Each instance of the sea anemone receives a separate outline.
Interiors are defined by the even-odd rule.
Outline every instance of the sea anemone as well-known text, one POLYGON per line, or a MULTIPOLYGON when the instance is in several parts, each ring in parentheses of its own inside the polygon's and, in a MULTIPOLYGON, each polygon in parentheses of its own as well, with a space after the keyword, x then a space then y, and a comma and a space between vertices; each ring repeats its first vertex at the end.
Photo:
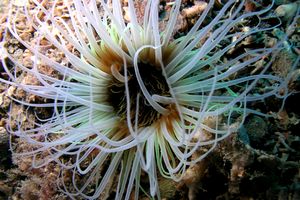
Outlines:
POLYGON ((267 116, 259 111, 252 109, 247 105, 274 95, 281 98, 286 96, 286 82, 284 78, 269 74, 269 68, 275 54, 283 45, 279 42, 268 48, 241 48, 240 52, 232 53, 233 49, 251 35, 274 29, 276 25, 266 26, 261 16, 268 12, 272 5, 255 12, 244 11, 245 1, 228 0, 216 13, 210 12, 214 6, 214 0, 208 2, 200 15, 184 35, 180 36, 177 26, 182 4, 180 0, 169 1, 168 20, 161 21, 159 0, 144 1, 143 16, 138 15, 134 0, 128 0, 127 19, 124 19, 123 4, 118 0, 107 1, 101 0, 60 0, 47 1, 31 0, 21 5, 16 6, 12 3, 8 21, 6 38, 11 37, 15 38, 31 56, 31 64, 25 64, 6 51, 7 56, 14 66, 10 67, 3 61, 3 66, 9 78, 2 81, 26 92, 27 95, 34 95, 34 100, 19 99, 11 95, 15 102, 24 106, 28 111, 40 108, 51 109, 51 115, 43 118, 36 113, 35 128, 25 129, 21 118, 7 125, 12 135, 32 145, 32 149, 25 152, 16 152, 15 155, 33 157, 32 167, 42 167, 54 161, 62 168, 61 179, 64 180, 65 170, 72 171, 72 189, 62 181, 63 191, 71 197, 81 196, 87 199, 96 199, 112 180, 117 179, 115 199, 128 199, 132 194, 137 200, 141 186, 140 181, 142 176, 149 176, 149 191, 151 195, 160 198, 158 182, 159 175, 179 182, 188 167, 200 161, 216 147, 217 143, 239 129, 247 115, 251 113, 267 116), (23 31, 18 28, 17 18, 21 15, 25 16, 30 31, 35 34, 33 40, 26 39, 23 31), (35 83, 22 80, 24 74, 34 79, 35 83), (264 63, 263 68, 254 68, 258 63, 264 63), (210 21, 206 18, 214 16, 210 21), (84 182, 78 179, 83 178, 84 182))

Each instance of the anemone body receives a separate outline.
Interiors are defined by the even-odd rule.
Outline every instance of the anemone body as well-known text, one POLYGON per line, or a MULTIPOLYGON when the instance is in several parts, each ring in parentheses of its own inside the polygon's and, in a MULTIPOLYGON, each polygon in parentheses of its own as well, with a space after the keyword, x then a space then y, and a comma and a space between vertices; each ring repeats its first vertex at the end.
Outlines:
POLYGON ((236 29, 249 18, 258 18, 269 10, 271 6, 256 12, 244 12, 244 1, 228 0, 209 23, 205 20, 215 4, 210 0, 191 28, 184 36, 174 39, 181 4, 180 0, 173 1, 163 31, 160 27, 159 0, 146 1, 142 19, 138 17, 134 1, 128 0, 129 21, 124 19, 122 4, 117 0, 111 2, 91 0, 56 1, 46 4, 33 0, 18 8, 32 26, 36 33, 34 41, 27 41, 21 38, 15 20, 18 15, 11 12, 7 33, 18 40, 32 55, 33 64, 29 68, 8 54, 14 65, 13 71, 3 64, 11 80, 4 82, 22 89, 26 92, 50 100, 46 103, 40 102, 36 103, 28 102, 18 99, 13 100, 29 108, 52 108, 53 113, 50 118, 37 120, 36 127, 29 130, 24 130, 20 121, 18 128, 9 130, 12 134, 35 146, 34 150, 18 154, 38 157, 43 152, 48 152, 48 156, 43 159, 33 159, 33 167, 41 167, 54 161, 60 165, 63 170, 71 170, 73 174, 73 189, 68 191, 66 185, 63 191, 73 198, 79 195, 88 199, 95 199, 102 193, 113 178, 118 179, 115 199, 129 199, 131 194, 137 199, 139 194, 141 172, 149 177, 149 189, 151 196, 159 196, 157 176, 161 176, 179 181, 188 167, 200 161, 214 149, 218 143, 240 127, 248 113, 263 114, 246 107, 250 102, 262 100, 279 92, 285 85, 284 80, 267 72, 272 60, 254 74, 249 69, 254 64, 268 57, 282 47, 280 43, 268 48, 246 50, 225 60, 224 56, 233 48, 246 38, 256 33, 270 30, 275 27, 260 27, 260 23, 248 30, 236 29), (20 70, 38 79, 37 85, 24 84, 17 75, 20 70), (64 56, 65 62, 56 60, 46 54, 49 49, 61 52, 64 56), (46 66, 57 72, 58 76, 54 76, 41 72, 40 66, 46 66), (85 177, 85 183, 80 185, 76 183, 78 175, 85 177), (66 16, 58 15, 56 9, 63 6, 66 16), (258 88, 257 82, 267 82, 268 87, 258 88), (45 40, 51 45, 46 50, 41 41, 45 40), (72 162, 64 163, 65 156, 73 157, 72 162), (93 194, 87 192, 87 187, 94 186, 93 194))

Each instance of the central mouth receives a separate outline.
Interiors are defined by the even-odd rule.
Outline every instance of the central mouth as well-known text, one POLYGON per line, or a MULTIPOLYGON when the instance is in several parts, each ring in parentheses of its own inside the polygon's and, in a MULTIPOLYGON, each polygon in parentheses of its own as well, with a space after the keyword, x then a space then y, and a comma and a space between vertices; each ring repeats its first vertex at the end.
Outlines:
MULTIPOLYGON (((162 114, 158 112, 150 105, 148 101, 143 94, 135 74, 134 67, 129 65, 127 68, 128 84, 130 108, 130 120, 133 125, 135 125, 137 117, 137 127, 145 127, 149 126, 155 122, 160 118, 162 114)), ((138 66, 140 75, 146 88, 151 95, 170 96, 168 85, 165 78, 162 74, 162 70, 148 63, 139 62, 138 66)), ((113 77, 110 81, 108 88, 108 100, 109 104, 113 106, 115 112, 122 120, 127 121, 127 106, 125 82, 120 81, 113 76, 113 77)), ((124 75, 124 67, 118 72, 122 75, 124 75)))

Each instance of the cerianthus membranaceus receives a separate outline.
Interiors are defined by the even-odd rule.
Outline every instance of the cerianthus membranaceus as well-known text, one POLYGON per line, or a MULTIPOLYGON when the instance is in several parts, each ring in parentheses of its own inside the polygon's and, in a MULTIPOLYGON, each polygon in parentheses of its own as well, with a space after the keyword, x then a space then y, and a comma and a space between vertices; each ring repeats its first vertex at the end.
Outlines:
POLYGON ((158 176, 169 178, 179 182, 188 167, 200 161, 214 149, 218 143, 240 127, 248 113, 263 114, 248 107, 249 103, 262 100, 273 95, 285 97, 286 79, 268 73, 268 69, 272 62, 272 57, 282 46, 281 41, 268 48, 246 49, 225 58, 234 47, 251 35, 273 29, 275 25, 271 27, 261 26, 261 16, 269 10, 272 5, 256 12, 248 12, 244 10, 244 1, 228 0, 209 22, 207 17, 215 4, 213 0, 206 3, 205 8, 184 36, 174 36, 178 17, 181 11, 181 0, 175 0, 168 3, 170 7, 168 21, 164 22, 164 28, 160 28, 159 0, 150 0, 146 1, 142 18, 137 17, 134 0, 128 0, 128 20, 124 19, 123 4, 118 0, 113 0, 109 3, 103 0, 71 0, 42 2, 37 0, 31 0, 18 7, 18 13, 11 12, 8 19, 7 33, 18 40, 32 55, 32 65, 28 67, 8 53, 8 57, 14 64, 13 69, 2 63, 10 79, 1 81, 21 89, 28 93, 48 100, 44 102, 27 102, 21 99, 13 99, 29 109, 38 107, 45 108, 52 108, 52 115, 45 119, 36 119, 35 127, 28 130, 22 129, 22 121, 17 121, 17 128, 10 128, 10 133, 35 146, 32 150, 18 155, 37 156, 43 152, 48 152, 46 157, 32 160, 34 168, 44 166, 51 162, 56 162, 64 170, 71 170, 73 174, 73 190, 63 189, 67 194, 74 198, 79 195, 87 199, 95 199, 103 192, 109 181, 113 178, 117 179, 116 199, 128 199, 131 195, 138 199, 140 188, 140 178, 142 173, 149 177, 149 189, 151 196, 160 198, 158 187, 158 176), (22 31, 18 29, 15 19, 20 13, 25 15, 31 28, 35 30, 35 41, 28 41, 20 36, 22 31), (36 78, 38 84, 23 83, 19 78, 20 71, 36 78), (266 65, 252 74, 253 64, 266 59, 266 65), (56 51, 64 55, 64 60, 57 60, 48 54, 49 50, 56 51), (41 66, 51 68, 58 76, 52 76, 41 71, 41 66), (78 185, 76 181, 77 173, 84 178, 85 183, 78 185), (246 27, 245 22, 251 18, 255 18, 256 24, 246 27), (57 7, 64 7, 64 15, 57 13, 57 7), (193 154, 203 147, 202 154, 193 154), (93 191, 88 190, 91 186, 95 187, 93 191), (64 163, 67 157, 72 159, 64 163), (262 80, 265 84, 258 86, 262 80))

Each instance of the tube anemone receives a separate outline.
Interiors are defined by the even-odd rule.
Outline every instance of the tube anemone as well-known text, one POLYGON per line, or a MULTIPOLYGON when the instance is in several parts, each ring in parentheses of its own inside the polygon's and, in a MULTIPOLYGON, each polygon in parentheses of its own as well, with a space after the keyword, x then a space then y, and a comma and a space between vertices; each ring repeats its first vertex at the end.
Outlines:
POLYGON ((32 66, 26 66, 7 52, 8 58, 14 62, 13 70, 2 63, 10 79, 3 82, 19 88, 30 94, 47 99, 47 103, 43 102, 30 102, 12 97, 17 102, 29 109, 40 107, 53 109, 52 117, 44 119, 36 119, 35 128, 27 130, 22 127, 22 121, 17 121, 17 128, 9 127, 11 134, 34 146, 34 150, 14 154, 33 156, 33 167, 42 167, 53 161, 59 164, 63 170, 71 170, 73 174, 73 190, 63 184, 65 193, 74 198, 79 195, 87 199, 96 199, 114 178, 118 179, 115 199, 128 199, 132 194, 137 200, 139 193, 141 172, 148 175, 151 196, 159 196, 157 176, 163 176, 179 182, 188 167, 200 161, 216 147, 217 143, 238 129, 242 124, 247 114, 252 113, 266 115, 247 107, 247 104, 275 95, 282 99, 286 94, 278 93, 286 90, 286 80, 268 73, 268 69, 272 62, 272 56, 283 47, 280 42, 269 48, 250 49, 224 59, 234 47, 251 35, 275 28, 259 26, 262 20, 260 16, 268 12, 272 5, 256 12, 244 12, 244 1, 228 0, 209 23, 204 22, 209 12, 213 7, 215 1, 209 1, 205 9, 185 36, 173 39, 180 10, 181 0, 175 0, 169 13, 169 18, 164 29, 160 31, 159 0, 150 0, 146 2, 143 19, 138 19, 133 0, 128 0, 129 22, 124 19, 122 5, 119 0, 112 0, 111 5, 103 0, 50 1, 46 3, 35 0, 31 0, 18 7, 17 14, 11 10, 8 21, 7 35, 16 38, 32 55, 32 66), (23 39, 16 23, 18 15, 24 15, 28 23, 35 32, 34 40, 30 41, 23 39), (20 80, 20 71, 35 78, 39 84, 27 84, 20 80), (247 19, 257 17, 257 24, 246 31, 241 28, 247 19), (264 59, 269 59, 265 66, 252 74, 253 65, 264 59), (53 76, 42 71, 43 66, 55 71, 57 75, 53 76), (56 59, 48 52, 58 52, 63 55, 63 59, 56 59), (78 176, 84 177, 84 184, 77 184, 78 176), (45 152, 49 155, 43 158, 39 155, 45 152), (66 156, 72 158, 70 162, 65 161, 66 156), (94 185, 93 193, 88 189, 94 185), (264 81, 264 87, 257 84, 264 81))

